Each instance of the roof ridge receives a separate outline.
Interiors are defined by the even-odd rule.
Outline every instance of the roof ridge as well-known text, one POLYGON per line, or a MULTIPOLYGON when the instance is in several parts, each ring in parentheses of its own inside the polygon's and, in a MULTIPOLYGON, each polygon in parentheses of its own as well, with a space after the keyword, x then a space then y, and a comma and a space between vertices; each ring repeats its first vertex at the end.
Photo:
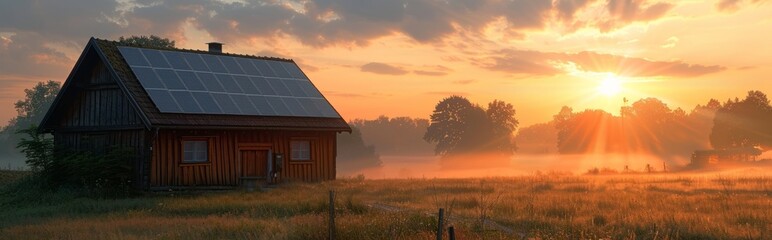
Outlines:
POLYGON ((251 55, 247 54, 225 53, 209 52, 209 51, 194 49, 174 48, 151 47, 132 44, 124 44, 114 40, 103 39, 97 38, 93 38, 97 41, 113 45, 117 47, 121 46, 124 47, 131 47, 149 49, 161 50, 192 53, 202 54, 219 55, 237 57, 257 59, 266 60, 281 61, 295 63, 294 59, 276 57, 251 55))

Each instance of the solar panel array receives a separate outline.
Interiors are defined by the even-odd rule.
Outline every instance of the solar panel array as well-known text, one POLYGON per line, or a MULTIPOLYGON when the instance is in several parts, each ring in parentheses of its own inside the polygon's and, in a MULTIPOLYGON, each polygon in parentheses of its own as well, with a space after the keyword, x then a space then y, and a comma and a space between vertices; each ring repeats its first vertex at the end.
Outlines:
POLYGON ((289 62, 220 55, 126 47, 119 47, 119 50, 137 78, 161 113, 250 115, 255 116, 280 116, 341 118, 338 114, 299 68, 296 64, 289 62))

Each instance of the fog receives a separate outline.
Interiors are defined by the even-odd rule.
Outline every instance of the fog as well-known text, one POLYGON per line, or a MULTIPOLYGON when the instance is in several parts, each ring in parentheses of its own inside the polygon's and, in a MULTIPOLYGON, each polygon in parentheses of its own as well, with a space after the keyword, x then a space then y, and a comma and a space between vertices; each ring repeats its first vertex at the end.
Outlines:
MULTIPOLYGON (((689 168, 689 158, 679 158, 663 159, 656 156, 643 154, 582 154, 572 155, 550 154, 530 154, 526 155, 516 155, 504 161, 484 156, 469 156, 454 160, 451 164, 437 156, 380 156, 382 166, 354 170, 338 169, 338 178, 353 178, 361 175, 368 179, 430 178, 471 178, 527 176, 543 174, 568 175, 585 175, 592 169, 600 169, 602 175, 655 175, 659 176, 672 175, 704 175, 713 176, 736 175, 767 175, 772 169, 772 164, 769 160, 753 163, 719 164, 697 169, 689 168), (486 161, 496 162, 498 164, 485 166, 486 161), (646 171, 647 163, 651 168, 651 173, 646 171), (665 166, 668 171, 662 171, 665 166), (629 168, 625 173, 625 166, 629 168)), ((772 159, 772 150, 758 157, 760 159, 772 159)))

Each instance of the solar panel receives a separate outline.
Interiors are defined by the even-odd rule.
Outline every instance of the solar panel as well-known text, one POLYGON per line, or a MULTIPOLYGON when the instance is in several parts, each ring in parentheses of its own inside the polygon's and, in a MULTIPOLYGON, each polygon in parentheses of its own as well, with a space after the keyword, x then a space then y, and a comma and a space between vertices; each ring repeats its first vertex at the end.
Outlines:
POLYGON ((188 90, 195 91, 205 91, 207 90, 200 80, 199 79, 194 72, 190 71, 176 71, 177 74, 184 84, 188 90))
POLYGON ((225 92, 225 90, 220 83, 218 79, 216 79, 214 74, 210 73, 198 72, 196 74, 203 84, 207 89, 210 92, 225 92))
POLYGON ((230 94, 220 93, 212 93, 212 95, 217 103, 221 108, 222 109, 222 113, 235 114, 240 114, 241 112, 239 108, 232 100, 229 95, 230 94))
POLYGON ((190 66, 188 64, 179 52, 166 51, 162 53, 171 66, 173 68, 179 70, 191 70, 190 66))
POLYGON ((282 67, 281 63, 280 63, 276 61, 266 61, 271 68, 278 77, 285 78, 291 78, 290 74, 282 67))
POLYGON ((263 115, 277 115, 277 114, 273 109, 268 102, 266 97, 262 96, 253 95, 249 96, 249 97, 252 103, 259 112, 263 115))
POLYGON ((288 81, 284 81, 284 83, 289 90, 292 96, 301 97, 307 97, 307 95, 303 89, 301 88, 300 83, 299 81, 289 80, 288 81))
POLYGON ((223 74, 217 74, 215 75, 225 89, 225 92, 230 93, 243 93, 243 91, 238 85, 231 75, 223 74))
POLYGON ((215 54, 183 52, 129 47, 119 47, 119 50, 144 89, 160 112, 167 113, 243 115, 262 116, 328 117, 339 118, 338 114, 300 69, 297 65, 291 62, 230 56, 215 54))
POLYGON ((143 55, 138 49, 134 48, 126 48, 125 51, 121 51, 128 64, 132 66, 150 66, 149 64, 143 55))
POLYGON ((234 59, 233 57, 220 57, 221 62, 222 62, 229 73, 234 74, 245 74, 245 73, 234 59))
POLYGON ((280 96, 292 96, 292 95, 289 90, 284 84, 282 80, 274 79, 272 80, 267 81, 271 87, 275 90, 276 94, 280 96))
POLYGON ((256 68, 260 71, 263 76, 270 77, 276 77, 276 75, 272 69, 271 71, 271 69, 266 62, 267 61, 261 60, 253 60, 255 61, 251 61, 256 68))
POLYGON ((173 70, 167 69, 155 69, 155 71, 159 78, 163 81, 166 86, 167 89, 174 90, 185 90, 186 88, 185 86, 177 75, 173 70))
POLYGON ((235 81, 243 91, 244 93, 249 94, 261 94, 261 93, 250 80, 248 77, 244 76, 240 76, 237 75, 232 77, 235 81))
POLYGON ((167 90, 151 89, 147 89, 147 91, 153 101, 160 111, 165 112, 179 112, 180 108, 167 90))
POLYGON ((223 112, 217 104, 209 92, 192 92, 193 97, 205 113, 223 113, 223 112))
POLYGON ((228 73, 223 64, 222 64, 217 56, 205 54, 200 54, 201 57, 212 72, 221 73, 228 73))
POLYGON ((307 78, 300 69, 297 65, 287 62, 281 62, 282 65, 293 78, 302 79, 307 79, 307 78))
POLYGON ((194 99, 191 93, 192 92, 184 91, 170 91, 170 92, 172 96, 176 101, 180 107, 182 111, 186 112, 201 113, 202 111, 199 105, 194 99))
MULTIPOLYGON (((186 53, 180 53, 181 55, 191 67, 193 70, 198 71, 209 72, 210 70, 209 69, 199 55, 200 54, 186 53)), ((120 48, 121 51, 125 48, 120 48)))
POLYGON ((166 89, 166 88, 162 81, 158 77, 155 72, 152 68, 138 67, 133 67, 133 71, 144 88, 149 89, 155 88, 162 89, 166 89))
POLYGON ((156 68, 170 68, 170 66, 166 61, 161 52, 157 50, 143 49, 143 53, 148 61, 150 62, 150 66, 156 68))

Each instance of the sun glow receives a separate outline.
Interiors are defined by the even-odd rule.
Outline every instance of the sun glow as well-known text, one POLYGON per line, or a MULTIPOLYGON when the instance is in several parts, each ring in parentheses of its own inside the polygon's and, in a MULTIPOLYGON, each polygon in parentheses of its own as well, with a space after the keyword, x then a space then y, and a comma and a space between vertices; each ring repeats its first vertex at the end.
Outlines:
POLYGON ((608 74, 604 80, 600 82, 600 83, 597 88, 597 90, 599 93, 609 97, 618 95, 622 90, 622 80, 617 76, 613 74, 608 74))

